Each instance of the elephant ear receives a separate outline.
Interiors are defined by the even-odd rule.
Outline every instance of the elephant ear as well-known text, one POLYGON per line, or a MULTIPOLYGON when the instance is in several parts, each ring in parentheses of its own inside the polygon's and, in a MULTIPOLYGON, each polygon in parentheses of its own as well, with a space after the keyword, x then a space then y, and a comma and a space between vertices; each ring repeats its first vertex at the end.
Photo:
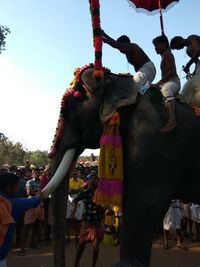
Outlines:
POLYGON ((108 81, 104 83, 104 90, 103 101, 102 106, 100 112, 100 116, 102 121, 107 121, 117 109, 123 106, 125 106, 133 104, 136 102, 137 94, 136 85, 133 79, 133 76, 129 75, 130 76, 112 74, 112 73, 106 75, 105 79, 108 81))

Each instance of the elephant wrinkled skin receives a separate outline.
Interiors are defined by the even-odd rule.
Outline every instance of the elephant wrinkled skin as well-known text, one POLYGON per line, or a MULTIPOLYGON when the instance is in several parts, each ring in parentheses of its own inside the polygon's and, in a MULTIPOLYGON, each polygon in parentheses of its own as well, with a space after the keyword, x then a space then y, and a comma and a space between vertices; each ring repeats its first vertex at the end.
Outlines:
MULTIPOLYGON (((172 132, 165 134, 160 132, 167 119, 168 114, 164 107, 161 94, 158 90, 150 89, 143 96, 137 95, 132 77, 125 77, 114 75, 110 73, 105 74, 103 80, 94 80, 93 71, 89 68, 83 72, 81 78, 86 88, 90 91, 82 102, 72 96, 67 100, 65 113, 66 124, 63 136, 57 153, 51 161, 52 174, 55 172, 66 150, 70 148, 76 148, 75 161, 85 148, 95 149, 99 147, 99 142, 103 129, 103 121, 107 120, 117 108, 121 118, 120 132, 123 140, 124 174, 123 213, 123 221, 121 239, 120 264, 115 266, 142 266, 149 267, 153 235, 155 228, 164 216, 172 199, 176 198, 191 202, 200 203, 200 196, 199 192, 200 180, 199 176, 200 168, 198 163, 200 143, 200 119, 194 113, 190 107, 182 103, 176 102, 176 114, 178 125, 172 132)), ((64 216, 63 208, 58 208, 59 204, 64 201, 61 196, 64 192, 63 183, 53 195, 53 215, 57 218, 64 216)), ((61 237, 58 229, 54 239, 61 237)), ((65 266, 60 263, 55 266, 65 266)))

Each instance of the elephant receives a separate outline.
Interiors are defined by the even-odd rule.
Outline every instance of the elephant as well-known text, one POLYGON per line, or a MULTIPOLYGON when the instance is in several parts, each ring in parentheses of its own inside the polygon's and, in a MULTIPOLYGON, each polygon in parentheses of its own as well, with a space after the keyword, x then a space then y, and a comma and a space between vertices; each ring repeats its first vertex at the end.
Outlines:
POLYGON ((65 211, 64 204, 66 193, 66 182, 71 164, 76 161, 85 148, 95 149, 99 148, 99 141, 103 131, 104 122, 108 120, 116 110, 120 113, 120 133, 123 144, 124 184, 122 203, 123 216, 120 246, 120 256, 119 263, 114 266, 150 267, 151 250, 155 228, 163 218, 173 198, 196 203, 200 203, 200 196, 199 192, 200 184, 200 165, 198 164, 200 143, 200 120, 191 107, 176 100, 176 114, 178 125, 173 131, 165 134, 160 132, 167 119, 168 115, 163 103, 163 98, 160 90, 150 89, 143 95, 138 94, 132 75, 119 75, 112 73, 105 69, 103 78, 95 78, 93 74, 94 69, 92 64, 82 69, 80 74, 81 94, 69 94, 66 99, 62 113, 65 122, 56 152, 50 163, 52 180, 43 193, 48 194, 56 188, 52 196, 52 210, 54 222, 53 226, 54 238, 54 254, 55 266, 65 267, 63 260, 64 251, 63 231, 65 211), (76 97, 78 95, 82 98, 76 97))

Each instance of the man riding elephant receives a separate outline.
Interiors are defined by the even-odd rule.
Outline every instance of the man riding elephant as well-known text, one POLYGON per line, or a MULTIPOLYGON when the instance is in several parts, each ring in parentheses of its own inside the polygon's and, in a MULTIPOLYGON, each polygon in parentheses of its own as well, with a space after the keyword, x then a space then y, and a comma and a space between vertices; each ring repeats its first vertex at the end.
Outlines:
POLYGON ((177 123, 175 115, 175 99, 174 95, 179 92, 180 88, 180 82, 179 78, 177 74, 174 56, 173 55, 170 50, 168 39, 166 36, 162 35, 157 37, 153 40, 153 44, 157 53, 161 55, 161 80, 152 86, 157 87, 155 88, 160 88, 165 100, 165 105, 168 111, 169 115, 168 120, 166 124, 160 131, 164 133, 166 133, 172 131, 177 125, 177 123))
POLYGON ((127 59, 130 64, 132 64, 136 72, 134 75, 134 80, 138 89, 136 90, 142 94, 144 94, 154 79, 156 74, 156 70, 154 65, 153 63, 146 54, 140 46, 135 43, 131 43, 131 42, 128 36, 124 35, 120 36, 116 41, 109 36, 103 31, 102 30, 103 38, 103 42, 108 44, 114 48, 118 49, 121 53, 125 54, 127 59))

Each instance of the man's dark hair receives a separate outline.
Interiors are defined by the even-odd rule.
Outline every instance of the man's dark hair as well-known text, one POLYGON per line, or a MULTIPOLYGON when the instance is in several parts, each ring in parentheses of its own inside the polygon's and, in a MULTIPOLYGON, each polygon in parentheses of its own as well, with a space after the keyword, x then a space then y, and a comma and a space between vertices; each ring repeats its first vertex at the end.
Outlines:
POLYGON ((6 192, 6 190, 8 186, 12 186, 18 183, 19 179, 20 178, 16 175, 12 173, 4 173, 0 174, 0 192, 6 192))
POLYGON ((154 41, 152 41, 154 45, 156 45, 160 44, 160 43, 168 45, 166 46, 169 47, 169 43, 168 39, 166 35, 160 35, 162 36, 157 36, 157 37, 152 40, 154 41))
POLYGON ((34 174, 36 172, 40 172, 40 168, 39 167, 35 167, 33 170, 34 174))
POLYGON ((179 36, 175 36, 175 37, 171 39, 170 45, 171 49, 176 49, 178 43, 184 40, 183 37, 179 36))
POLYGON ((117 40, 118 42, 125 43, 130 43, 130 40, 128 36, 124 35, 120 36, 117 40))

